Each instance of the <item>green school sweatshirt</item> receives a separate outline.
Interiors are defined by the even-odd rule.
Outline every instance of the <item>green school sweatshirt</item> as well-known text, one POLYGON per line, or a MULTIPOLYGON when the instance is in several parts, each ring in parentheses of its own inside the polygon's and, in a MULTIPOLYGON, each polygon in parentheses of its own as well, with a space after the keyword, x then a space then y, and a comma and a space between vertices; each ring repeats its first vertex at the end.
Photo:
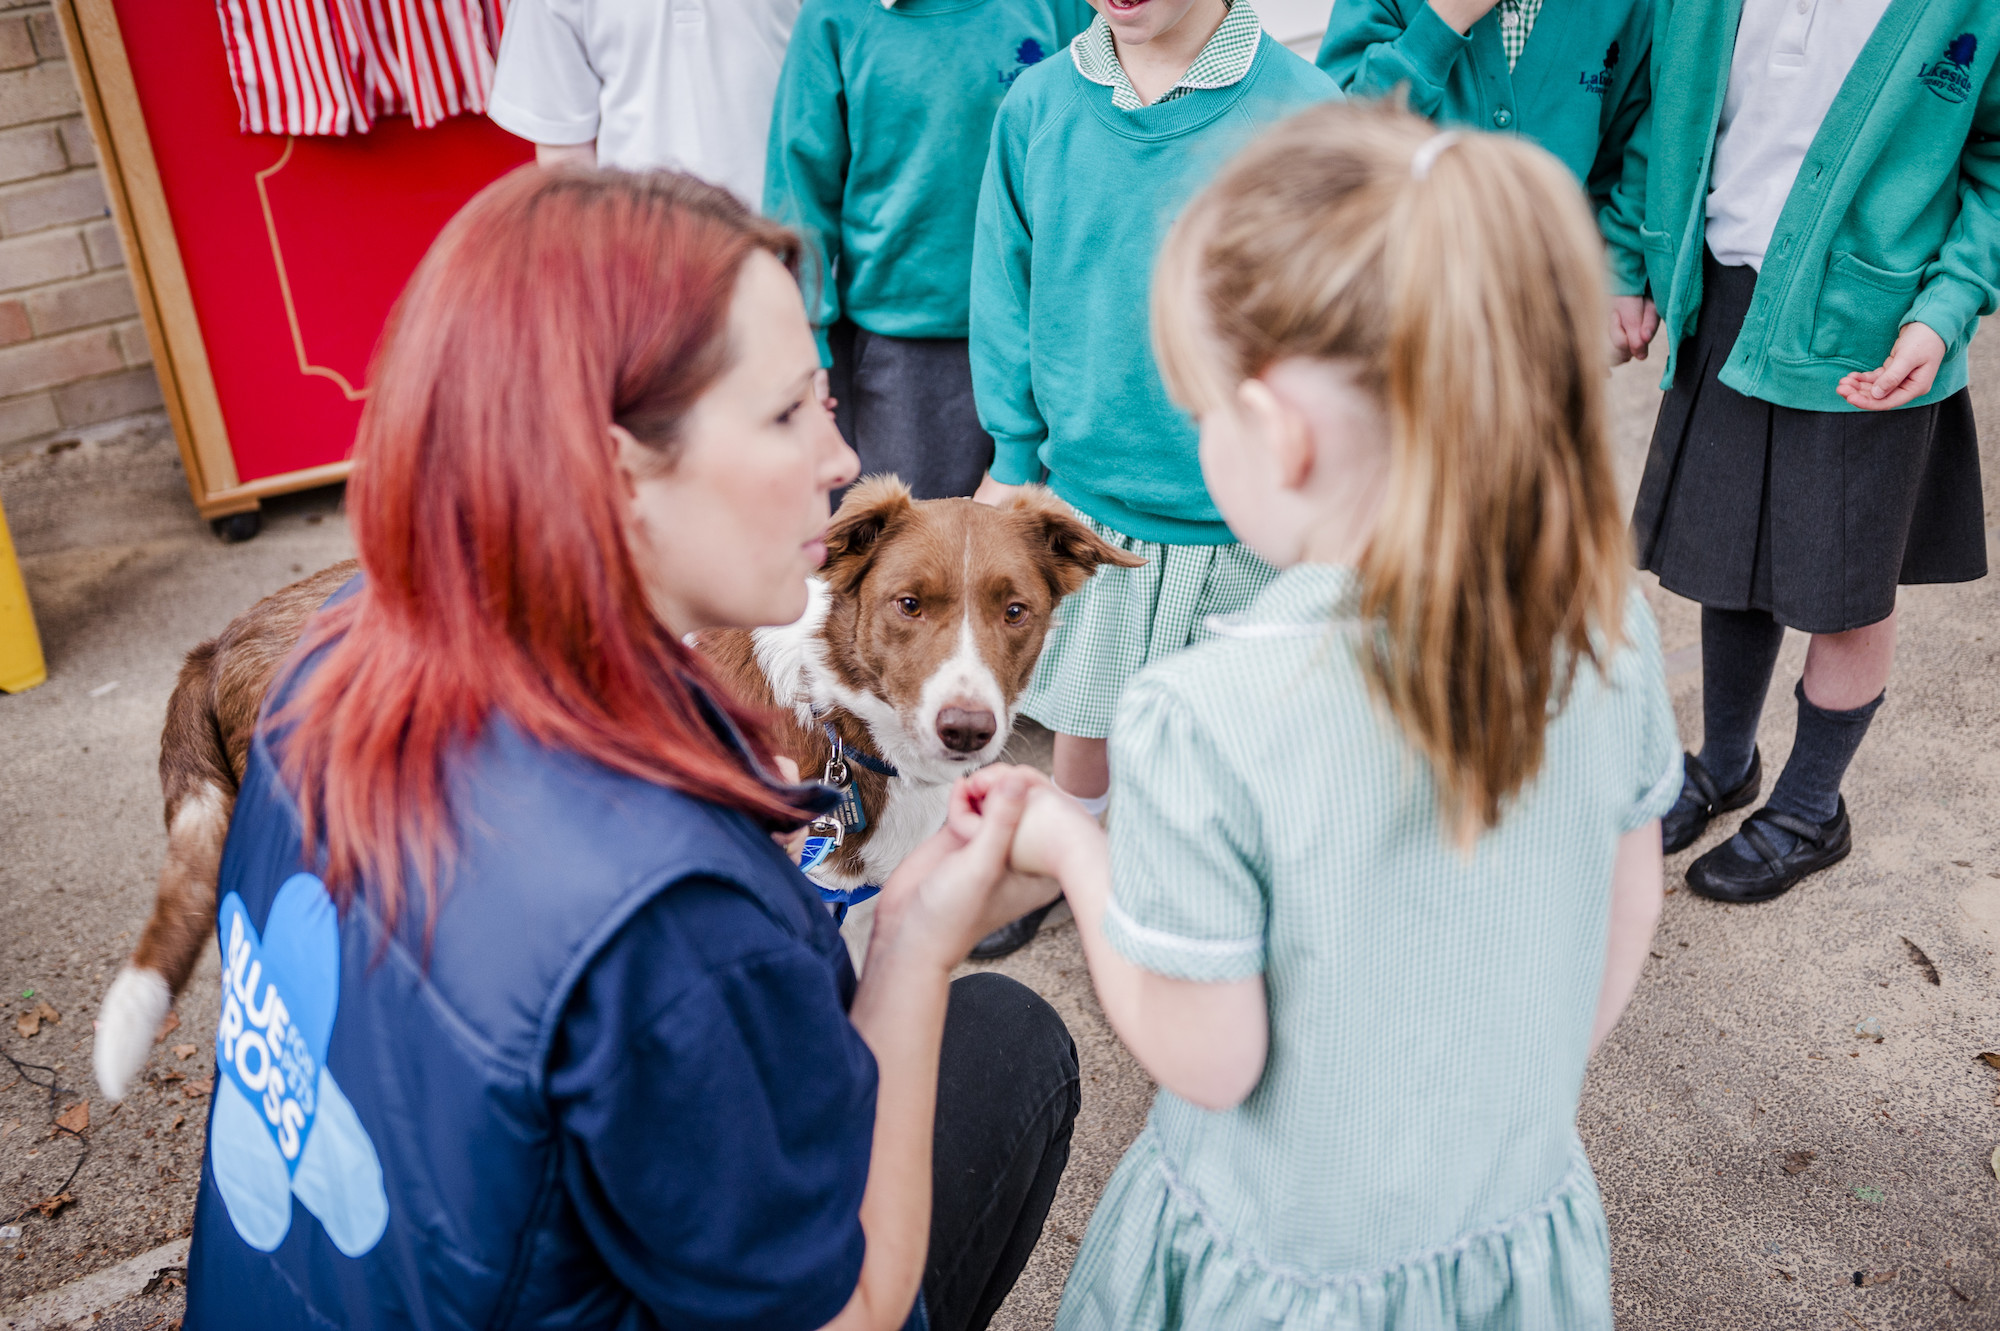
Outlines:
POLYGON ((967 337, 969 269, 976 205, 995 113, 1012 84, 1026 69, 1051 55, 1067 58, 1065 44, 1093 18, 1087 0, 901 0, 891 9, 877 0, 806 0, 791 35, 771 121, 764 212, 806 235, 818 258, 806 275, 823 356, 828 361, 824 329, 843 315, 874 334, 915 338, 967 337))
MULTIPOLYGON (((2000 46, 2000 0, 1892 0, 1824 117, 1778 220, 1743 327, 1719 377, 1742 394, 1800 410, 1853 411, 1834 389, 1846 372, 1879 368, 1904 324, 1921 321, 1943 338, 1949 351, 1930 392, 1911 405, 1937 401, 1967 384, 1966 350, 1979 321, 2000 299, 2000 82, 1989 78, 2000 46)), ((1671 384, 1679 341, 1693 331, 1701 304, 1706 201, 1716 132, 1728 81, 1741 0, 1658 0, 1654 45, 1656 61, 1642 224, 1609 238, 1629 255, 1642 254, 1669 351, 1663 383, 1671 384)))
MULTIPOLYGON (((1635 225, 1645 166, 1643 155, 1627 152, 1652 93, 1651 64, 1654 0, 1545 0, 1514 70, 1508 68, 1497 9, 1480 18, 1464 36, 1454 30, 1423 0, 1342 0, 1335 4, 1317 62, 1351 97, 1381 97, 1407 86, 1411 110, 1446 124, 1521 134, 1558 156, 1582 182, 1599 210, 1623 216, 1626 228, 1635 225)), ((1614 294, 1637 295, 1645 290, 1644 263, 1613 251, 1611 273, 1614 294)))
POLYGON ((1129 112, 1114 108, 1111 89, 1083 79, 1067 51, 1023 75, 1000 108, 980 200, 972 274, 971 358, 978 413, 995 440, 994 479, 1014 485, 1042 479, 1072 505, 1125 535, 1165 544, 1220 544, 1234 541, 1201 480, 1193 421, 1169 400, 1152 354, 1148 318, 1153 262, 1168 227, 1185 203, 1259 130, 1310 104, 1340 96, 1328 77, 1265 34, 1249 72, 1233 86, 1195 91, 1129 112))

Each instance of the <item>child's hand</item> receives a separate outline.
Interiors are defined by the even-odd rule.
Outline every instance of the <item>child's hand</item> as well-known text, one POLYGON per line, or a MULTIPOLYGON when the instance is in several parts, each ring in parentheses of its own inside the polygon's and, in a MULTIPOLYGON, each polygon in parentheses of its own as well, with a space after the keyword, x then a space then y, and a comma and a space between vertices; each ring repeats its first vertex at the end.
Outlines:
POLYGON ((954 787, 945 826, 906 856, 884 885, 880 899, 891 920, 878 913, 878 938, 886 931, 949 969, 981 938, 994 929, 1048 902, 1056 895, 1054 884, 1008 872, 1007 854, 1023 810, 1029 783, 1017 776, 1023 769, 1007 768, 980 793, 970 792, 968 780, 954 787))
POLYGON ((1001 507, 1026 487, 997 482, 988 472, 983 478, 972 497, 975 502, 995 507, 1001 507))
POLYGON ((1836 390, 1851 405, 1864 410, 1890 410, 1898 408, 1930 391, 1947 350, 1944 340, 1933 330, 1921 322, 1913 322, 1903 326, 1888 358, 1879 370, 1854 372, 1844 376, 1836 390))
POLYGON ((1430 7, 1445 23, 1462 36, 1468 33, 1472 26, 1494 8, 1499 0, 1430 0, 1430 7))
POLYGON ((1009 866, 1015 873, 1043 878, 1061 878, 1064 863, 1076 846, 1103 839, 1103 829, 1075 800, 1058 789, 1050 779, 1030 768, 987 768, 969 778, 967 784, 972 793, 980 792, 985 781, 997 779, 995 773, 1020 774, 1028 800, 1010 847, 1009 866))
POLYGON ((1657 309, 1651 298, 1644 296, 1619 296, 1613 298, 1611 336, 1614 364, 1621 364, 1630 359, 1645 359, 1659 324, 1657 309))

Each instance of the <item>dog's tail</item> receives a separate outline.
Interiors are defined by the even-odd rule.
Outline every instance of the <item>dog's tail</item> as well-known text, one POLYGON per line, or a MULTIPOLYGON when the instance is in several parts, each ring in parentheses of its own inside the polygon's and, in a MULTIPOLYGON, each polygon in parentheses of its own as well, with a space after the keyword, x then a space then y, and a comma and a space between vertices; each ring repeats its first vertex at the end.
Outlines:
POLYGON ((159 762, 168 834, 167 858, 160 875, 154 908, 131 958, 112 983, 99 1014, 92 1058, 100 1089, 108 1100, 119 1101, 147 1060, 161 1022, 191 974, 214 922, 216 881, 239 780, 217 721, 215 690, 216 640, 190 651, 168 705, 159 762))

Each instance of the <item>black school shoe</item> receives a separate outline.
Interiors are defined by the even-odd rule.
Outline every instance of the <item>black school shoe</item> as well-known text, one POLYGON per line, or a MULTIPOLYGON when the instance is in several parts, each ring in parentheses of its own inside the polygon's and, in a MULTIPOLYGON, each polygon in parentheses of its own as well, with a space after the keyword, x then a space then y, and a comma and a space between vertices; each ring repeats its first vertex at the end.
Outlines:
POLYGON ((1753 759, 1741 784, 1726 792, 1718 791, 1714 779, 1693 754, 1684 754, 1684 785, 1680 798, 1662 819, 1663 853, 1672 854, 1694 843, 1717 814, 1746 806, 1754 800, 1761 788, 1761 750, 1753 747, 1753 759))
POLYGON ((981 939, 969 954, 969 959, 975 961, 987 961, 999 959, 1020 950, 1035 938, 1044 919, 1054 907, 1056 900, 1002 926, 981 939))
POLYGON ((1845 858, 1851 850, 1851 828, 1843 797, 1833 820, 1819 825, 1764 807, 1748 817, 1738 832, 1759 858, 1750 861, 1737 854, 1728 842, 1709 851, 1689 866, 1686 875, 1689 886, 1697 893, 1712 900, 1733 904, 1748 904, 1767 901, 1784 894, 1804 878, 1845 858), (1760 824, 1769 824, 1798 838, 1791 851, 1780 854, 1760 824))

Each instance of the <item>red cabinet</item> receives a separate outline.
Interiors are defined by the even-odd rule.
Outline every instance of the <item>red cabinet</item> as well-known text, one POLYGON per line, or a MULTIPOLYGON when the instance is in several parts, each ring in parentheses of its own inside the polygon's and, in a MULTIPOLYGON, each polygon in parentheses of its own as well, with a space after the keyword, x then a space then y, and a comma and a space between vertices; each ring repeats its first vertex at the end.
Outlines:
POLYGON ((368 365, 388 311, 422 255, 448 218, 482 186, 533 157, 531 145, 470 114, 418 131, 402 118, 381 120, 368 135, 295 137, 241 134, 213 0, 56 0, 196 506, 206 518, 253 512, 263 497, 343 479, 365 394, 368 365))

